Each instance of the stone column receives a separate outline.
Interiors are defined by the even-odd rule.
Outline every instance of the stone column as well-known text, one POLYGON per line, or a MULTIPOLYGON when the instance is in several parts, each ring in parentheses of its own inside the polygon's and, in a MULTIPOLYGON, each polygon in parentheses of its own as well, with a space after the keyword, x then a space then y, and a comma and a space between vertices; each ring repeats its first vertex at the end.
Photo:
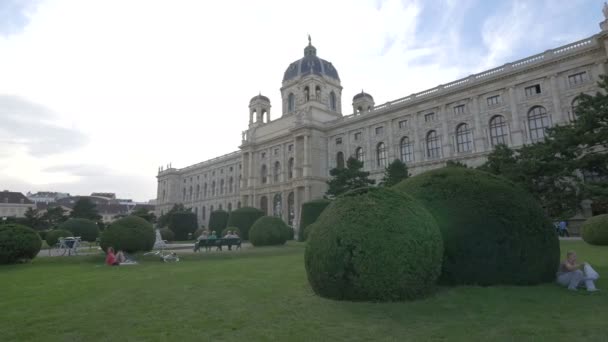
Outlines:
POLYGON ((485 125, 481 121, 481 115, 479 107, 479 100, 478 96, 473 96, 471 99, 471 114, 473 115, 474 119, 475 128, 474 133, 474 144, 475 152, 481 152, 485 150, 485 125))
POLYGON ((281 216, 282 220, 286 223, 288 223, 289 215, 288 196, 288 192, 284 190, 282 191, 281 192, 281 216))
POLYGON ((509 102, 511 114, 511 123, 508 125, 513 129, 510 132, 511 142, 513 146, 521 146, 524 142, 524 136, 522 126, 521 127, 520 115, 518 112, 517 106, 516 95, 514 87, 509 87, 508 91, 509 93, 509 102))
POLYGON ((550 77, 550 83, 553 105, 555 113, 553 122, 550 124, 554 125, 558 123, 563 123, 568 122, 568 118, 564 117, 560 102, 559 95, 559 87, 557 83, 557 78, 555 74, 550 77))
POLYGON ((254 185, 253 182, 253 155, 252 157, 253 154, 251 150, 250 150, 248 154, 249 159, 248 166, 248 176, 247 187, 250 188, 254 185))
POLYGON ((305 177, 309 176, 309 157, 310 153, 309 148, 309 142, 308 135, 304 135, 304 146, 303 167, 303 176, 305 177))

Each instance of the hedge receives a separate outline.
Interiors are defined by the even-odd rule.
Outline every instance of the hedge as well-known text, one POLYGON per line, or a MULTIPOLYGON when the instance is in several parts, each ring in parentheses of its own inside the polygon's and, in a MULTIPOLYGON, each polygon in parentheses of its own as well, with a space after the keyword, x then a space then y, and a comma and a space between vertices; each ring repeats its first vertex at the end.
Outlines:
POLYGON ((592 245, 608 245, 608 214, 594 216, 586 220, 581 229, 581 235, 584 241, 592 245))
POLYGON ((302 204, 300 220, 299 231, 299 241, 306 241, 307 239, 306 227, 315 222, 320 215, 324 210, 324 209, 332 202, 326 199, 320 199, 311 201, 302 204))
POLYGON ((227 211, 221 210, 214 210, 214 211, 210 213, 209 224, 209 230, 212 231, 216 231, 216 233, 219 233, 228 226, 229 213, 227 211))
POLYGON ((20 262, 28 261, 35 258, 41 249, 42 241, 36 231, 26 226, 18 224, 5 224, 0 226, 0 264, 10 264, 20 262))
POLYGON ((286 241, 288 236, 287 229, 290 229, 283 220, 278 217, 270 216, 263 216, 254 223, 249 233, 249 241, 255 246, 283 245, 286 241))
POLYGON ((189 236, 187 235, 192 234, 196 231, 198 226, 196 214, 189 212, 176 212, 171 215, 169 222, 169 227, 173 232, 175 236, 173 237, 177 240, 188 240, 189 236))
POLYGON ((81 241, 95 242, 99 235, 99 228, 95 222, 87 219, 79 218, 71 218, 64 222, 59 225, 58 228, 64 230, 70 231, 72 234, 72 236, 76 236, 81 237, 81 241))
POLYGON ((311 229, 305 251, 305 264, 308 280, 314 292, 323 297, 341 300, 391 301, 416 299, 428 296, 434 291, 436 281, 440 274, 443 251, 441 236, 437 224, 429 212, 411 197, 387 188, 366 188, 349 192, 336 198, 323 212, 311 229))
POLYGON ((73 236, 72 232, 62 229, 53 229, 55 230, 48 231, 45 237, 45 240, 50 248, 54 247, 59 241, 60 236, 61 237, 69 237, 73 236))
POLYGON ((162 228, 158 231, 160 231, 161 237, 162 240, 171 241, 175 241, 175 234, 171 229, 167 228, 162 228))
POLYGON ((554 281, 560 255, 559 242, 551 223, 534 197, 513 183, 501 177, 477 170, 454 167, 447 167, 427 172, 407 179, 393 187, 397 190, 411 195, 425 205, 438 222, 443 237, 445 252, 440 282, 447 285, 466 284, 482 285, 509 284, 523 285, 554 281))
POLYGON ((227 226, 232 227, 236 227, 240 230, 241 234, 241 238, 244 240, 249 240, 249 231, 253 224, 260 218, 265 215, 262 211, 256 208, 250 207, 243 207, 232 211, 229 215, 227 226))
POLYGON ((100 246, 105 251, 109 247, 113 247, 116 251, 121 250, 131 253, 142 251, 148 251, 152 249, 156 239, 156 235, 151 223, 140 217, 131 215, 117 220, 110 224, 104 231, 101 236, 100 246))

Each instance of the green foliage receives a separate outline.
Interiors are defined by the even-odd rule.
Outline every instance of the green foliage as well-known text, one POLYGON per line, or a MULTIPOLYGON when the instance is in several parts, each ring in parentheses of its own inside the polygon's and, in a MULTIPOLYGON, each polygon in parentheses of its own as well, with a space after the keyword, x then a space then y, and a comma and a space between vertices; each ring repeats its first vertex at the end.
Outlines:
POLYGON ((592 245, 608 245, 608 214, 594 216, 586 220, 582 227, 581 234, 584 241, 592 245))
POLYGON ((230 212, 227 224, 227 226, 233 227, 237 227, 240 231, 242 233, 241 238, 244 240, 249 240, 249 231, 252 226, 260 217, 264 216, 264 213, 260 210, 256 208, 250 207, 244 207, 237 209, 230 212))
POLYGON ((215 230, 217 234, 218 233, 222 231, 226 228, 228 224, 229 214, 227 211, 221 210, 215 210, 210 213, 209 224, 209 230, 211 231, 215 230))
POLYGON ((385 169, 383 178, 380 184, 382 186, 391 187, 397 184, 401 181, 409 177, 408 169, 406 164, 398 159, 396 159, 388 165, 385 169))
POLYGON ((71 236, 81 237, 82 241, 95 242, 99 234, 99 230, 97 224, 91 220, 78 218, 72 218, 60 224, 58 228, 64 230, 70 231, 72 233, 71 236))
POLYGON ((456 167, 467 168, 469 167, 465 164, 458 161, 456 161, 450 160, 446 162, 446 167, 456 167))
POLYGON ((507 284, 527 285, 553 281, 560 256, 558 239, 552 226, 542 209, 533 197, 515 184, 501 177, 477 170, 461 168, 448 167, 427 172, 408 179, 397 185, 394 189, 411 195, 422 203, 433 214, 439 225, 443 238, 445 250, 442 273, 440 281, 445 284, 471 284, 484 285, 507 284))
POLYGON ((42 215, 41 219, 47 227, 51 228, 55 228, 61 223, 68 219, 64 209, 60 206, 55 206, 53 207, 49 207, 46 212, 42 215))
POLYGON ((188 235, 195 232, 198 226, 196 214, 189 212, 173 212, 170 217, 169 229, 171 229, 175 235, 175 239, 180 240, 186 240, 189 238, 188 235))
POLYGON ((48 246, 52 248, 53 247, 59 242, 59 238, 64 237, 69 237, 73 236, 72 232, 67 230, 61 229, 53 229, 55 230, 48 231, 45 237, 45 241, 46 241, 48 246))
POLYGON ((289 226, 290 225, 285 225, 286 230, 285 231, 285 237, 287 241, 295 240, 294 239, 295 233, 294 228, 289 226))
POLYGON ((38 210, 30 207, 24 214, 24 219, 23 223, 28 227, 30 227, 36 230, 42 230, 47 229, 50 227, 47 221, 43 220, 43 215, 40 214, 38 210))
MULTIPOLYGON (((162 228, 159 230, 161 235, 161 239, 168 241, 175 241, 175 234, 171 229, 164 227, 166 228, 162 228)), ((139 217, 141 217, 140 215, 139 217)))
POLYGON ((81 218, 88 219, 94 221, 98 221, 102 219, 98 212, 94 203, 90 200, 86 198, 82 198, 77 200, 70 214, 70 218, 81 218))
POLYGON ((368 178, 370 173, 368 172, 362 171, 363 166, 363 162, 358 161, 355 157, 350 157, 347 161, 345 168, 335 168, 330 170, 330 176, 332 177, 327 183, 329 187, 326 193, 327 196, 337 196, 351 190, 366 187, 375 183, 375 181, 368 178))
POLYGON ((306 241, 308 236, 306 228, 311 224, 314 223, 321 214, 326 207, 332 202, 326 199, 319 199, 303 203, 302 206, 300 218, 299 232, 299 241, 306 241))
POLYGON ((108 247, 112 247, 117 251, 122 250, 129 253, 141 251, 148 251, 153 248, 156 237, 151 224, 141 217, 133 216, 127 216, 127 217, 116 220, 105 229, 102 234, 100 244, 101 248, 106 251, 108 247))
POLYGON ((272 216, 263 216, 254 223, 249 232, 249 240, 255 247, 260 246, 281 245, 285 243, 287 239, 287 230, 289 227, 280 218, 272 216))
POLYGON ((324 297, 342 300, 388 301, 419 298, 429 295, 434 289, 434 285, 440 273, 443 250, 441 236, 437 224, 429 212, 411 197, 388 188, 370 188, 355 190, 338 197, 321 215, 313 225, 305 250, 305 265, 309 282, 314 292, 324 297))
POLYGON ((39 230, 41 231, 37 231, 37 232, 39 235, 41 239, 41 240, 45 241, 46 240, 46 236, 49 231, 47 230, 39 230))
POLYGON ((190 212, 190 209, 185 208, 184 204, 179 203, 178 204, 174 204, 174 206, 166 213, 162 215, 158 218, 158 226, 161 227, 168 227, 171 221, 171 217, 174 213, 189 212, 190 212))
POLYGON ((135 210, 134 210, 131 215, 138 216, 142 218, 151 223, 155 223, 156 221, 156 215, 152 212, 144 208, 139 208, 135 210))
POLYGON ((226 227, 221 233, 221 237, 224 237, 227 233, 229 231, 236 232, 240 238, 242 236, 241 233, 240 229, 237 227, 226 227))
POLYGON ((23 225, 13 224, 4 224, 0 226, 0 264, 10 264, 30 260, 35 258, 40 250, 42 242, 38 234, 32 229, 23 225))

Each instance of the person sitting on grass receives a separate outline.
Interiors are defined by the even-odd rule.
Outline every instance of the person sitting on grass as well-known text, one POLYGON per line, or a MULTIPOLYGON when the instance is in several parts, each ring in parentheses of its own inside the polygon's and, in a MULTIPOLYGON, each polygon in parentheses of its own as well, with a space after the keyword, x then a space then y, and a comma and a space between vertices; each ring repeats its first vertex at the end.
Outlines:
POLYGON ((108 247, 107 252, 106 259, 105 261, 107 265, 112 266, 118 266, 122 263, 126 261, 126 257, 125 257, 123 252, 119 250, 116 254, 115 252, 113 248, 114 247, 108 247))
POLYGON ((585 262, 581 264, 577 263, 577 254, 573 251, 568 251, 566 258, 560 265, 557 274, 557 280, 558 284, 568 287, 568 290, 576 291, 579 285, 584 285, 589 292, 597 291, 593 279, 587 277, 583 271, 584 268, 587 263, 585 262))

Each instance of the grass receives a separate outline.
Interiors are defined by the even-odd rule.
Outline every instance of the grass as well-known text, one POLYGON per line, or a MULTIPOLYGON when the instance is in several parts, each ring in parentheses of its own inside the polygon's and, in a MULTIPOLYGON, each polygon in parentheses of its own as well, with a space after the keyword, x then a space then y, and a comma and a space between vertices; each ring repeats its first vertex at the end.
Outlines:
MULTIPOLYGON (((511 286, 442 288, 431 298, 419 301, 396 303, 356 303, 327 300, 315 296, 308 286, 303 263, 303 244, 292 243, 282 247, 256 248, 234 253, 182 255, 182 263, 165 264, 152 257, 141 257, 138 266, 102 267, 103 256, 87 257, 38 258, 31 264, 0 267, 0 339, 4 341, 171 341, 187 340, 228 341, 368 341, 372 340, 391 341, 498 341, 531 340, 570 341, 574 340, 605 341, 608 335, 608 281, 601 279, 597 284, 604 292, 588 294, 584 291, 573 293, 552 284, 530 287, 515 287, 511 286)), ((608 275, 608 247, 592 247, 580 241, 562 241, 562 250, 575 249, 581 260, 589 261, 601 275, 608 275)))

